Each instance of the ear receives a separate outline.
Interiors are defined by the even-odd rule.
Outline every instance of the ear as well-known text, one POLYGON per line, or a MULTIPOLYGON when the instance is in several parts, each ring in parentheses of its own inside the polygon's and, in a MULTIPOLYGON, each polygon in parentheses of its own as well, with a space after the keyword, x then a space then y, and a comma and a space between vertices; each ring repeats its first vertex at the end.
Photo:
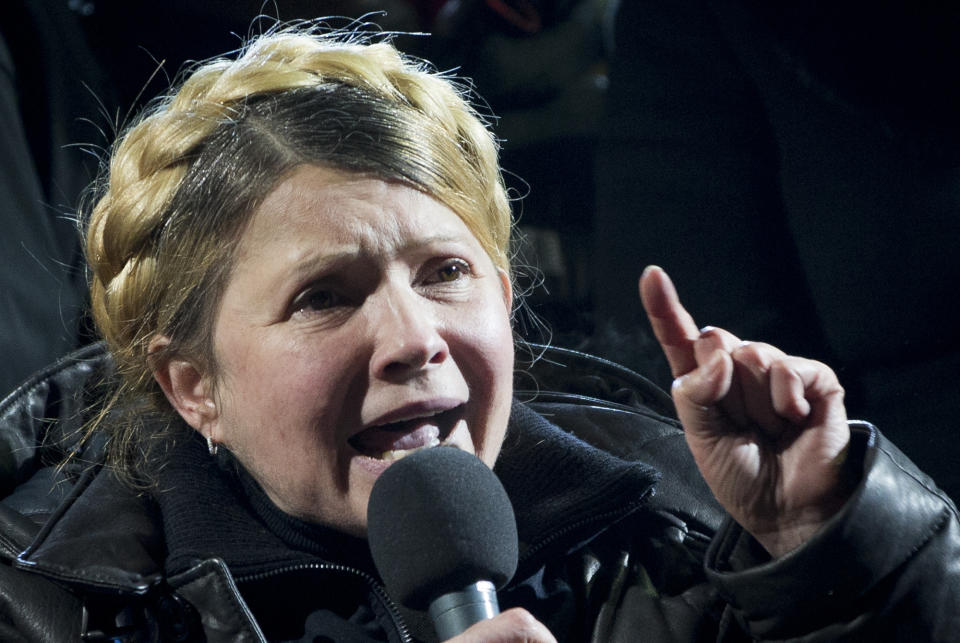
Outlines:
POLYGON ((509 276, 507 272, 501 268, 496 268, 500 278, 508 315, 513 313, 512 304, 513 295, 512 288, 512 284, 509 276))
MULTIPOLYGON (((191 361, 173 356, 172 358, 151 360, 150 365, 154 378, 160 386, 170 404, 188 424, 203 435, 216 441, 216 433, 218 412, 213 396, 209 380, 191 361)), ((150 341, 149 354, 154 356, 170 343, 166 336, 156 336, 150 341)))

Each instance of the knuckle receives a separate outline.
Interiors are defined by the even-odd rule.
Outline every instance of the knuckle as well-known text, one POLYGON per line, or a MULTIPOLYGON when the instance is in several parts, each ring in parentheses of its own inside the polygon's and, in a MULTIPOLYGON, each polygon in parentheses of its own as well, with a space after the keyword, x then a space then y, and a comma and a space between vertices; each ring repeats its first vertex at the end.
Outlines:
POLYGON ((508 621, 510 625, 518 629, 527 629, 535 627, 538 623, 534 617, 526 609, 520 608, 513 608, 503 613, 503 617, 508 621))
POLYGON ((776 361, 773 347, 767 344, 756 342, 743 342, 733 350, 733 357, 740 363, 761 370, 768 370, 776 361))
POLYGON ((716 327, 708 326, 701 329, 700 335, 700 339, 708 343, 713 346, 729 351, 736 347, 740 340, 735 335, 724 329, 716 327))
POLYGON ((842 388, 836 373, 831 367, 821 361, 813 360, 808 360, 822 381, 830 385, 831 388, 836 389, 842 392, 842 388))
POLYGON ((785 376, 791 378, 797 378, 798 376, 787 360, 779 360, 772 364, 770 368, 771 375, 780 376, 785 376))

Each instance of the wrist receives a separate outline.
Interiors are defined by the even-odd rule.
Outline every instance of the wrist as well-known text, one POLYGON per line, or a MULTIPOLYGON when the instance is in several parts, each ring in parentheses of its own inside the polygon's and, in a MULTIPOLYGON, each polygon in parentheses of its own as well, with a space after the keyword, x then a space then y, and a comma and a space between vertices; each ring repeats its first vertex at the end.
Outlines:
POLYGON ((844 480, 836 485, 832 494, 816 506, 805 509, 766 528, 760 526, 744 527, 764 548, 774 558, 779 558, 799 548, 812 538, 832 518, 841 511, 853 493, 854 487, 844 480))

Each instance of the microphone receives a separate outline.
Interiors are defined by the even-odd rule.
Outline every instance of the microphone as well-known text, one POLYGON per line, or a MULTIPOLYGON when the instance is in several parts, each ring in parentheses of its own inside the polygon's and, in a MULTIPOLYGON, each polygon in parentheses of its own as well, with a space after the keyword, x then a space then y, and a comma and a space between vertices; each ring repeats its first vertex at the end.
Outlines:
POLYGON ((496 616, 499 612, 495 590, 504 586, 517 570, 518 538, 513 508, 502 485, 490 468, 473 455, 452 447, 435 447, 408 455, 389 466, 374 484, 368 507, 368 541, 375 564, 391 596, 405 606, 417 610, 427 610, 441 641, 461 633, 476 622, 496 616))

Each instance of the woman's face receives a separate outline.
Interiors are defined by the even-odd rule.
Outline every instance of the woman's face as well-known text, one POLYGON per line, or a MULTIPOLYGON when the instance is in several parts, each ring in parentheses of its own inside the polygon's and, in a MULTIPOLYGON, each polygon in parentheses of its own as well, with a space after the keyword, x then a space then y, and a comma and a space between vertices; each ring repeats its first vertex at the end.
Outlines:
POLYGON ((375 479, 392 461, 414 450, 446 444, 474 453, 492 467, 504 437, 511 403, 513 355, 508 277, 496 268, 461 219, 445 206, 414 189, 359 175, 305 165, 279 185, 256 211, 243 235, 215 325, 214 344, 219 367, 212 419, 203 430, 232 451, 281 510, 359 535, 365 534, 367 502, 375 479))

